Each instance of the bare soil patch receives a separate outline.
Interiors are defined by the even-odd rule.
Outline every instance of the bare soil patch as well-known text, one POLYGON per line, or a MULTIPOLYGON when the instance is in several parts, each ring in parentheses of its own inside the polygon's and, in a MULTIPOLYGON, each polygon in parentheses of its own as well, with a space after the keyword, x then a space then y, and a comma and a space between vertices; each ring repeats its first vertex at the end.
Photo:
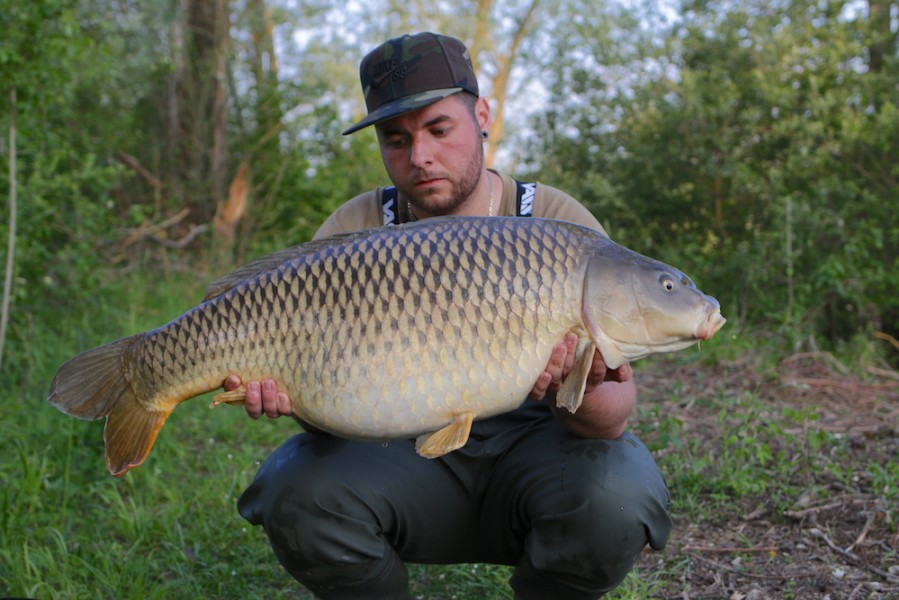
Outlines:
POLYGON ((746 441, 772 455, 756 476, 778 479, 748 483, 763 485, 763 492, 726 494, 710 483, 707 494, 691 492, 693 505, 686 507, 676 479, 670 482, 674 499, 674 530, 665 552, 645 552, 637 566, 642 576, 664 581, 659 598, 751 600, 791 598, 800 599, 899 599, 899 492, 899 375, 893 370, 869 367, 853 373, 825 352, 791 355, 766 372, 760 360, 749 358, 722 365, 673 365, 640 373, 642 402, 660 406, 656 414, 675 414, 680 422, 679 439, 691 449, 671 447, 658 449, 660 465, 667 476, 666 461, 708 457, 707 473, 710 481, 735 464, 720 459, 727 451, 728 424, 739 429, 742 418, 756 427, 746 441), (751 397, 760 409, 751 417, 739 414, 745 404, 728 405, 724 398, 751 397))

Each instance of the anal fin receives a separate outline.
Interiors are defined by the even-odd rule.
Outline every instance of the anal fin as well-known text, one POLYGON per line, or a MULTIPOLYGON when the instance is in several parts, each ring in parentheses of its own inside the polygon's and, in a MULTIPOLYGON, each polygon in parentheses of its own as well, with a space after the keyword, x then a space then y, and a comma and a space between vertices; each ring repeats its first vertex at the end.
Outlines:
POLYGON ((241 387, 215 395, 209 407, 213 408, 221 404, 238 405, 245 403, 247 391, 245 387, 241 386, 241 387))
POLYGON ((574 366, 566 378, 557 394, 556 403, 558 407, 567 409, 570 413, 574 413, 579 407, 582 401, 586 385, 587 378, 591 369, 596 348, 595 344, 588 338, 580 338, 576 349, 574 366))
POLYGON ((455 416, 451 423, 438 431, 420 435, 416 441, 416 450, 419 455, 428 458, 437 458, 464 446, 467 442, 475 415, 473 412, 465 412, 455 416))

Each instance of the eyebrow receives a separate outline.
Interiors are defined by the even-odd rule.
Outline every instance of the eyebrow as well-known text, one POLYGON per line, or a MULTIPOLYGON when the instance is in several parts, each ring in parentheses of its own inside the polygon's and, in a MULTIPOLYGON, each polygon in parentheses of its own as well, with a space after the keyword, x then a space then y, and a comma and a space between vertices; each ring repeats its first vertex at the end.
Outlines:
MULTIPOLYGON (((404 130, 391 125, 389 120, 388 122, 380 126, 382 135, 389 136, 404 133, 404 130)), ((422 125, 422 128, 428 128, 453 119, 450 115, 443 114, 435 117, 429 120, 422 125)))
POLYGON ((449 115, 440 115, 428 121, 423 125, 426 127, 430 127, 452 119, 449 115))

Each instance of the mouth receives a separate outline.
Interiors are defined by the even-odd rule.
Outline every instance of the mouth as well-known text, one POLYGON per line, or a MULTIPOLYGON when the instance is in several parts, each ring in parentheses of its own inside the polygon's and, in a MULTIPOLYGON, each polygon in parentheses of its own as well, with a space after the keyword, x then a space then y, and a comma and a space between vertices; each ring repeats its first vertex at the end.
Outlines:
POLYGON ((694 336, 700 340, 709 340, 721 329, 726 322, 726 319, 721 315, 720 310, 715 310, 714 312, 710 312, 708 318, 702 322, 698 324, 694 332, 694 336))
POLYGON ((417 181, 413 184, 415 188, 420 189, 430 189, 435 187, 440 184, 444 180, 441 178, 430 178, 428 179, 422 179, 417 181))

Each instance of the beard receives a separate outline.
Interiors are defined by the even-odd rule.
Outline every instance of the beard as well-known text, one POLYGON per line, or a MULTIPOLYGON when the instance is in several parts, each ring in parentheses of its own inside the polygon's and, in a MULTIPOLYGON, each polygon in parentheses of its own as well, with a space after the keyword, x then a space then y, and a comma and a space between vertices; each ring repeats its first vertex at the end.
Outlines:
POLYGON ((443 216, 452 214, 467 201, 478 185, 483 168, 484 158, 482 149, 478 146, 470 154, 470 159, 457 177, 447 173, 424 171, 418 171, 412 175, 413 181, 425 180, 435 178, 443 178, 445 183, 449 184, 449 190, 443 189, 430 189, 426 190, 404 189, 398 187, 414 207, 432 216, 443 216))

